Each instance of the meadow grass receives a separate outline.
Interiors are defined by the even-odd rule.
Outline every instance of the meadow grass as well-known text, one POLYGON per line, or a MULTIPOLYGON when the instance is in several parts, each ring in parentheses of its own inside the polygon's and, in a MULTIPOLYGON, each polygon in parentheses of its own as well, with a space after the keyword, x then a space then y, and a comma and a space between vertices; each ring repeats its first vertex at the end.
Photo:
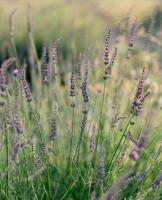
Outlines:
MULTIPOLYGON (((103 47, 102 53, 98 47, 92 44, 88 49, 89 42, 84 49, 75 43, 75 37, 68 40, 56 37, 54 42, 49 41, 48 45, 43 45, 40 59, 37 49, 30 8, 27 6, 27 30, 26 34, 28 43, 26 48, 28 53, 23 56, 17 51, 16 28, 14 21, 14 17, 17 11, 12 12, 9 18, 10 52, 9 56, 2 62, 0 70, 0 178, 0 199, 72 199, 76 200, 91 199, 111 200, 122 199, 147 199, 162 199, 161 183, 162 179, 162 163, 161 104, 162 93, 161 82, 160 54, 161 46, 159 32, 155 31, 156 18, 157 12, 150 16, 149 25, 145 30, 139 20, 127 16, 119 21, 115 27, 106 27, 104 40, 98 41, 103 47), (59 47, 66 41, 69 50, 71 48, 64 58, 64 50, 59 47), (73 44, 69 43, 74 39, 73 44)), ((100 6, 104 6, 104 2, 100 6)))

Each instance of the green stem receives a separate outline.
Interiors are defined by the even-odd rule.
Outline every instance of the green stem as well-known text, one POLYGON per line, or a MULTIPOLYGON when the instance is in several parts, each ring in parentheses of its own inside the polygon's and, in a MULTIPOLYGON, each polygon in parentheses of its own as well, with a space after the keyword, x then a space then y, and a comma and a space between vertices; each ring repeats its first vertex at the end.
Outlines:
POLYGON ((106 80, 104 80, 104 87, 102 99, 101 108, 100 112, 99 125, 98 129, 96 142, 96 146, 94 154, 93 164, 94 166, 95 162, 97 151, 98 146, 101 134, 100 135, 101 127, 102 127, 101 124, 102 119, 103 107, 105 98, 106 88, 106 80))
POLYGON ((28 199, 30 199, 29 196, 29 183, 28 176, 29 178, 28 171, 26 157, 26 155, 24 149, 23 150, 22 149, 23 153, 25 167, 26 176, 27 188, 28 199))
POLYGON ((84 130, 81 130, 78 142, 76 148, 73 158, 74 161, 77 154, 80 150, 79 151, 80 147, 80 144, 82 139, 83 131, 84 130))
POLYGON ((6 122, 4 119, 5 123, 5 134, 6 132, 5 136, 6 136, 5 140, 6 154, 6 170, 7 168, 6 177, 6 181, 5 192, 6 200, 9 198, 9 194, 8 187, 9 183, 8 185, 9 179, 8 169, 9 165, 8 166, 9 162, 9 153, 8 138, 8 128, 6 126, 6 122))
POLYGON ((119 148, 121 144, 123 139, 125 136, 125 134, 130 123, 131 118, 132 120, 132 115, 131 113, 127 123, 122 135, 116 149, 115 150, 115 151, 109 164, 107 171, 109 171, 110 167, 112 163, 119 148))
POLYGON ((40 125, 37 117, 35 113, 31 104, 32 103, 29 104, 31 111, 31 112, 33 115, 38 129, 40 140, 41 145, 43 145, 43 141, 42 136, 40 125))
POLYGON ((71 157, 72 155, 71 156, 72 152, 73 140, 74 134, 73 136, 74 128, 74 120, 75 118, 74 113, 75 115, 74 111, 74 107, 72 107, 72 122, 71 129, 70 142, 70 148, 68 161, 67 172, 68 173, 71 161, 71 157))

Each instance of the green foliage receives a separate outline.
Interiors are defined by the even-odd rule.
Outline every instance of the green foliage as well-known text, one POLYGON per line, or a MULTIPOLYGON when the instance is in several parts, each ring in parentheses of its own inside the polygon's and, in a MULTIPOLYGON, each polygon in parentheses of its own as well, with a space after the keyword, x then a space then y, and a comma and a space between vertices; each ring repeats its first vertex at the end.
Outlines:
MULTIPOLYGON (((161 154, 162 148, 161 120, 162 116, 161 110, 162 98, 160 58, 161 44, 158 39, 158 32, 149 32, 150 45, 147 50, 143 52, 143 45, 147 35, 142 25, 137 31, 130 57, 126 60, 126 53, 131 46, 127 41, 134 20, 130 18, 128 24, 124 21, 120 27, 119 43, 115 42, 114 19, 110 23, 112 27, 110 36, 109 57, 113 57, 115 47, 117 47, 117 55, 114 59, 114 64, 104 65, 101 47, 103 43, 102 37, 106 24, 107 18, 104 1, 96 7, 96 4, 90 1, 83 6, 73 1, 64 2, 64 6, 56 0, 54 4, 48 1, 43 8, 36 3, 32 3, 32 12, 35 8, 32 19, 28 21, 34 31, 26 30, 26 26, 21 22, 27 18, 22 14, 17 23, 16 16, 11 28, 15 27, 15 31, 10 29, 9 54, 9 59, 3 62, 0 69, 0 188, 0 199, 75 199, 126 199, 135 200, 162 199, 161 185, 154 184, 162 169, 162 158, 161 154), (134 100, 138 105, 142 97, 149 89, 152 93, 143 101, 140 114, 136 117, 136 112, 131 108, 134 100), (40 59, 42 43, 47 47, 47 54, 40 59), (139 80, 143 80, 141 76, 143 65, 145 65, 144 84, 138 86, 139 80), (26 69, 27 77, 22 76, 22 69, 26 69), (79 62, 82 81, 79 79, 79 62), (74 74, 71 74, 71 66, 74 66, 74 74), (90 6, 93 6, 94 13, 90 11, 90 6), (139 87, 144 93, 139 93, 139 87), (81 59, 77 58, 81 52, 81 59), (108 74, 105 73, 108 66, 108 74), (55 12, 50 13, 55 8, 55 12), (105 21, 101 22, 104 17, 105 21), (89 101, 85 98, 88 96, 89 101)), ((140 20, 142 16, 136 12, 140 20)), ((2 8, 7 3, 1 3, 2 8)), ((2 41, 7 36, 0 37, 2 41)), ((8 56, 2 53, 2 58, 8 56)))

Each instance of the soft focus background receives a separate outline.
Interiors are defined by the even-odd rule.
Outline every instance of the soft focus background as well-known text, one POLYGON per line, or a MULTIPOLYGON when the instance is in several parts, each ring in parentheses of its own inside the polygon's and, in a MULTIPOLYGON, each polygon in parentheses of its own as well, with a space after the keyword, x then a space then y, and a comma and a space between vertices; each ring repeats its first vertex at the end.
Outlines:
POLYGON ((0 41, 1 57, 5 56, 5 52, 9 45, 9 25, 8 20, 9 16, 16 7, 17 10, 14 16, 15 39, 19 54, 22 58, 26 53, 26 48, 28 44, 27 31, 27 25, 26 14, 27 16, 26 2, 30 3, 32 22, 32 26, 35 42, 40 56, 40 54, 42 45, 49 45, 47 44, 54 41, 59 38, 62 51, 61 56, 65 59, 67 58, 68 54, 76 52, 75 47, 79 51, 85 48, 91 48, 91 54, 95 54, 97 50, 101 50, 104 33, 106 27, 115 28, 123 17, 130 16, 130 24, 134 19, 144 24, 144 28, 148 27, 150 22, 150 16, 157 11, 156 30, 161 32, 161 25, 160 21, 161 15, 161 2, 157 0, 125 0, 121 1, 115 0, 114 1, 108 0, 87 0, 36 0, 31 1, 19 0, 0 0, 0 14, 1 24, 0 41))

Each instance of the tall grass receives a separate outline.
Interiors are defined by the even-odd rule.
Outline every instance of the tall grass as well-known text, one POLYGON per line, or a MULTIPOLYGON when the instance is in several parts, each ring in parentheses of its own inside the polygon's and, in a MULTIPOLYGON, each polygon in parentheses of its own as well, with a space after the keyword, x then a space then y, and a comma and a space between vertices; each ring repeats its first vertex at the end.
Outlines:
MULTIPOLYGON (((48 46, 42 46, 42 56, 40 60, 35 46, 35 41, 32 29, 32 21, 28 10, 27 20, 29 41, 30 63, 25 62, 27 58, 20 59, 16 48, 12 18, 14 11, 10 17, 10 32, 11 51, 13 56, 3 62, 0 69, 0 173, 0 199, 102 199, 162 199, 161 179, 161 172, 162 168, 161 157, 162 146, 160 102, 161 98, 160 80, 162 73, 158 67, 158 63, 154 64, 147 58, 152 58, 151 47, 151 37, 157 37, 153 27, 149 29, 148 34, 144 35, 142 43, 138 44, 142 34, 142 25, 137 21, 129 21, 129 27, 126 18, 119 23, 117 39, 113 27, 111 31, 106 29, 105 39, 103 45, 103 57, 99 54, 91 57, 91 49, 79 53, 75 46, 65 64, 67 68, 61 68, 59 55, 63 53, 59 49, 60 41, 56 39, 48 46), (145 42, 144 37, 150 44, 143 48, 145 42)), ((160 45, 156 43, 158 49, 160 45)))

